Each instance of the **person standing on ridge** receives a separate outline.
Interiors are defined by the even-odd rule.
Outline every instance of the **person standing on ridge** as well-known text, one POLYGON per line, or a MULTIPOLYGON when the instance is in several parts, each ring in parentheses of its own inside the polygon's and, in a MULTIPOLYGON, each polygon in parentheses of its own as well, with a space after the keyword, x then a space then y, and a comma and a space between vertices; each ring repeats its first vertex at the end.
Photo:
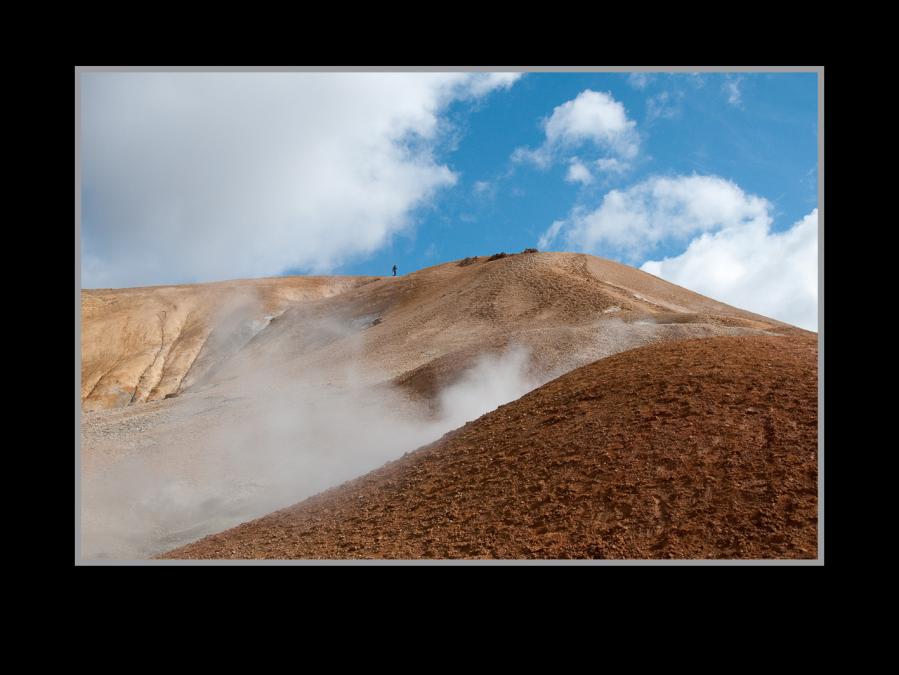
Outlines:
POLYGON ((395 265, 394 264, 392 269, 393 273, 394 278, 395 277, 397 273, 397 266, 395 265))

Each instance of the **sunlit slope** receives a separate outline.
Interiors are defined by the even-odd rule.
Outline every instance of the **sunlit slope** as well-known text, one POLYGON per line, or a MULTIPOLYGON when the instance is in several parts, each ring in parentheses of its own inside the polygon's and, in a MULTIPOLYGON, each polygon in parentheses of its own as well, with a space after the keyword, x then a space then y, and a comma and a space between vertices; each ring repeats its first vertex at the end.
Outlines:
POLYGON ((254 370, 269 367, 298 376, 312 369, 352 368, 375 379, 393 379, 424 397, 442 385, 477 355, 517 344, 530 350, 533 369, 548 377, 602 357, 659 340, 778 331, 795 332, 799 329, 711 300, 633 268, 583 254, 529 252, 491 260, 484 256, 464 265, 454 261, 398 277, 290 277, 187 286, 87 291, 83 294, 82 355, 82 398, 85 410, 122 406, 175 394, 197 384, 239 377, 251 363, 254 370))
POLYGON ((204 284, 121 289, 86 290, 82 292, 82 369, 81 396, 84 410, 119 407, 133 403, 159 399, 178 392, 212 367, 233 355, 274 316, 290 306, 337 294, 366 281, 364 277, 285 277, 204 284))
POLYGON ((800 331, 778 322, 708 299, 635 269, 586 255, 561 253, 533 253, 492 260, 482 256, 467 266, 456 261, 424 269, 402 277, 380 279, 333 297, 288 308, 211 379, 240 377, 249 367, 267 364, 278 372, 299 377, 313 369, 352 368, 358 377, 369 371, 375 379, 391 379, 425 398, 448 384, 479 355, 518 345, 530 351, 532 370, 547 378, 603 357, 655 341, 696 337, 800 331))

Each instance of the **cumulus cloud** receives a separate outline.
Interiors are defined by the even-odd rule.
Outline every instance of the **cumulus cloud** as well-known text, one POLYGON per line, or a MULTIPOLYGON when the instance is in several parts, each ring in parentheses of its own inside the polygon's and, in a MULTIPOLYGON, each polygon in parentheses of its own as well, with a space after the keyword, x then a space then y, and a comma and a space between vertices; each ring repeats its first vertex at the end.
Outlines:
POLYGON ((575 98, 556 107, 550 117, 543 122, 545 137, 544 143, 538 149, 518 148, 512 155, 513 161, 529 161, 541 167, 549 166, 560 156, 570 155, 573 150, 585 146, 593 148, 624 160, 631 160, 638 154, 640 141, 635 122, 629 119, 623 105, 608 93, 585 90, 575 98))
POLYGON ((606 146, 624 157, 633 157, 636 153, 639 145, 635 131, 636 123, 628 119, 624 106, 613 98, 611 94, 587 90, 580 93, 576 98, 557 107, 545 125, 546 139, 551 145, 574 146, 588 140, 600 147, 606 146))
POLYGON ((647 261, 640 269, 718 300, 813 331, 818 331, 818 214, 816 209, 784 231, 773 233, 764 221, 759 220, 743 225, 733 225, 714 233, 706 233, 695 239, 681 255, 657 261, 647 261))
POLYGON ((540 239, 540 248, 546 248, 561 237, 569 250, 579 250, 642 265, 644 271, 726 303, 812 330, 817 330, 817 209, 785 231, 772 233, 771 204, 764 198, 747 193, 734 183, 717 176, 651 177, 625 190, 613 190, 607 193, 597 209, 575 208, 568 219, 554 221, 540 239), (650 253, 663 245, 683 252, 663 259, 646 260, 650 253))
POLYGON ((82 76, 82 284, 87 287, 173 283, 271 275, 292 268, 325 273, 344 261, 376 251, 395 234, 414 225, 414 210, 457 181, 457 175, 435 159, 435 147, 447 129, 441 114, 453 100, 471 100, 510 86, 522 75, 518 73, 89 73, 82 76))
POLYGON ((590 171, 585 164, 584 164, 576 158, 571 161, 566 177, 566 181, 571 182, 577 182, 585 185, 591 183, 593 179, 593 177, 590 171))
POLYGON ((769 204, 765 199, 744 193, 737 185, 720 177, 695 175, 671 177, 652 177, 625 190, 611 190, 604 197, 599 207, 591 211, 582 207, 576 208, 562 226, 550 228, 544 236, 554 239, 564 228, 566 241, 569 248, 607 256, 622 257, 632 262, 664 243, 683 241, 697 233, 716 230, 726 226, 760 223, 766 226, 770 223, 769 204))

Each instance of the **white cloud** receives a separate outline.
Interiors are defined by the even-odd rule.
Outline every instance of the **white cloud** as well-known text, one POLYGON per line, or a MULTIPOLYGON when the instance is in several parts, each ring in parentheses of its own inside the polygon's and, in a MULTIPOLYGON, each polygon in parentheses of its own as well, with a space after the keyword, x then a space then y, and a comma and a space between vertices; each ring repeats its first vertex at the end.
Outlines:
POLYGON ((556 238, 562 228, 565 224, 565 221, 559 220, 554 222, 540 238, 538 242, 538 247, 540 250, 544 250, 548 248, 556 238))
POLYGON ((772 233, 766 223, 760 220, 744 225, 733 225, 713 234, 707 233, 693 240, 682 255, 658 261, 648 261, 640 269, 723 302, 814 331, 818 331, 818 214, 816 209, 785 231, 772 233))
POLYGON ((628 83, 634 88, 640 90, 644 90, 650 82, 653 76, 651 73, 645 72, 635 72, 628 75, 628 83))
POLYGON ((497 72, 493 73, 476 73, 471 76, 471 80, 465 85, 469 92, 470 96, 479 97, 487 94, 496 89, 509 89, 516 81, 522 77, 522 73, 497 72))
POLYGON ((646 100, 646 121, 650 122, 660 119, 674 119, 680 116, 681 112, 681 102, 684 96, 681 91, 668 92, 664 91, 646 100))
POLYGON ((589 169, 580 161, 575 157, 571 162, 565 179, 570 182, 578 182, 585 185, 591 183, 593 179, 593 177, 589 169))
POLYGON ((722 88, 727 96, 728 103, 736 107, 740 106, 742 102, 742 93, 741 88, 742 78, 738 77, 728 77, 723 83, 722 88))
POLYGON ((494 180, 479 180, 474 182, 472 186, 472 191, 478 203, 487 203, 495 200, 499 192, 501 178, 494 180))
POLYGON ((633 159, 639 152, 640 139, 636 129, 636 123, 628 118, 625 107, 608 93, 584 90, 575 98, 556 107, 550 117, 543 122, 545 137, 543 145, 535 150, 519 147, 512 155, 513 161, 530 161, 542 167, 548 166, 561 155, 566 155, 575 149, 587 145, 623 159, 633 159))
POLYGON ((574 99, 556 107, 545 126, 546 140, 550 145, 575 146, 588 140, 599 147, 607 147, 623 157, 631 158, 636 155, 639 145, 635 129, 636 123, 628 119, 624 106, 608 93, 585 90, 574 99))
POLYGON ((607 256, 621 257, 634 261, 663 243, 683 241, 696 233, 716 230, 726 226, 756 223, 770 224, 769 204, 765 199, 744 193, 737 185, 719 176, 652 177, 625 190, 612 190, 605 195, 599 207, 592 211, 577 207, 565 223, 566 242, 570 248, 607 256))
POLYGON ((596 161, 596 165, 601 171, 609 173, 623 173, 630 168, 629 164, 616 158, 602 158, 596 161))
POLYGON ((812 330, 817 330, 817 209, 784 232, 772 232, 771 204, 764 198, 747 193, 734 183, 717 176, 692 176, 652 177, 625 190, 613 190, 607 193, 596 210, 575 208, 568 219, 555 221, 539 240, 542 249, 561 236, 568 250, 577 250, 612 258, 623 258, 633 263, 646 259, 646 254, 665 244, 683 253, 659 260, 647 260, 640 269, 672 282, 726 303, 812 330))
POLYGON ((511 160, 516 163, 525 162, 530 162, 542 168, 545 168, 551 165, 552 161, 551 153, 544 147, 534 150, 524 147, 519 147, 514 150, 511 156, 511 160))
POLYGON ((435 144, 444 138, 447 125, 440 115, 453 100, 478 98, 493 90, 508 88, 521 76, 515 73, 93 73, 82 76, 83 286, 87 287, 171 283, 272 275, 291 267, 313 272, 328 272, 341 262, 374 252, 395 234, 413 226, 413 212, 458 178, 434 157, 435 144))
POLYGON ((804 188, 817 195, 818 179, 818 166, 816 162, 802 177, 799 182, 804 188))

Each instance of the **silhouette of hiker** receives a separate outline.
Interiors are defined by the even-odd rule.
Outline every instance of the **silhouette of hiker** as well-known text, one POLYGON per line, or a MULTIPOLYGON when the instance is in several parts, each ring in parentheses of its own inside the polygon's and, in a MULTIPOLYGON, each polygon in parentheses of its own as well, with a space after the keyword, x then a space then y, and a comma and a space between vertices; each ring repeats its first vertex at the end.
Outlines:
POLYGON ((392 269, 393 273, 394 278, 395 277, 397 272, 397 267, 395 264, 392 269))

